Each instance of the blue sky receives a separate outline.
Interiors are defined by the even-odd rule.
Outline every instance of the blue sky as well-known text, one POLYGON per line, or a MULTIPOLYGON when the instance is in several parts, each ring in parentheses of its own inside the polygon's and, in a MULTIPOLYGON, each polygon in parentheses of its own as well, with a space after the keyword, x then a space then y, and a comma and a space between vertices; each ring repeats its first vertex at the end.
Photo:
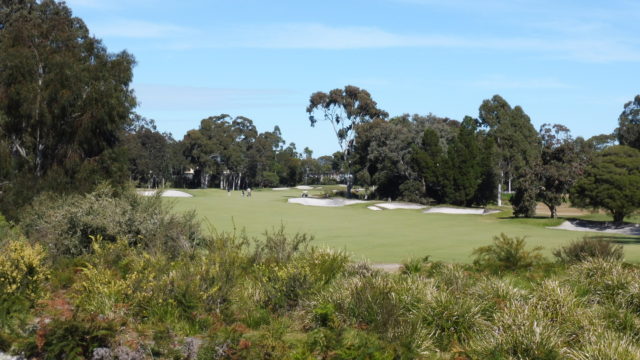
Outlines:
POLYGON ((367 89, 382 108, 392 115, 431 113, 456 119, 469 115, 476 117, 482 100, 500 93, 512 106, 521 105, 536 128, 545 123, 560 123, 569 127, 575 137, 612 132, 625 102, 630 101, 640 90, 640 4, 637 0, 582 1, 513 0, 509 1, 433 0, 273 1, 255 0, 167 1, 137 0, 68 0, 74 15, 82 18, 95 36, 102 39, 111 52, 127 50, 137 58, 133 85, 140 103, 137 112, 156 121, 161 130, 170 132, 179 140, 190 129, 197 128, 202 118, 223 113, 248 116, 261 132, 279 125, 287 142, 295 142, 299 151, 308 146, 318 156, 336 151, 338 146, 329 124, 320 123, 311 129, 305 110, 310 94, 351 84, 367 89))

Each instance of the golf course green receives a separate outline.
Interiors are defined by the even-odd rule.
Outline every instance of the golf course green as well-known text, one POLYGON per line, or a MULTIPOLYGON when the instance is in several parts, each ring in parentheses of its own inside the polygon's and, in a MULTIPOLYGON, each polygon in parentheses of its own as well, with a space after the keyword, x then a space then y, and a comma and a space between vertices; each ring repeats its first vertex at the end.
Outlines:
MULTIPOLYGON (((249 236, 259 237, 267 230, 278 229, 282 223, 288 233, 304 232, 314 236, 313 245, 345 250, 356 260, 365 260, 375 263, 397 263, 409 259, 429 255, 431 259, 449 262, 470 262, 475 248, 491 243, 494 236, 504 233, 510 236, 526 236, 528 247, 543 246, 545 255, 550 256, 553 250, 584 236, 599 236, 603 234, 549 229, 545 227, 558 225, 564 221, 544 218, 522 219, 511 218, 510 207, 503 207, 504 211, 496 214, 478 215, 425 214, 420 210, 396 210, 373 211, 366 207, 381 201, 340 207, 318 207, 287 203, 287 199, 300 196, 301 190, 294 189, 277 191, 270 189, 254 190, 251 197, 243 197, 239 191, 230 192, 214 189, 200 190, 185 190, 194 197, 170 199, 176 212, 196 210, 198 216, 203 220, 204 226, 219 231, 245 230, 249 236)), ((640 238, 605 234, 610 240, 623 243, 627 261, 640 262, 640 238)), ((320 194, 322 190, 311 190, 310 195, 320 194)))

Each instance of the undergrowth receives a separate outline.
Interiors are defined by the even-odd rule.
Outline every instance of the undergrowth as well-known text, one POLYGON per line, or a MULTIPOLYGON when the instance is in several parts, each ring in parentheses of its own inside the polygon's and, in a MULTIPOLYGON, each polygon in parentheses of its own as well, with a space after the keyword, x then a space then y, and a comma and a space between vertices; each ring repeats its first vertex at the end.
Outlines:
POLYGON ((476 250, 474 265, 450 264, 431 261, 427 255, 407 261, 399 273, 387 273, 353 261, 345 252, 315 247, 311 235, 288 233, 283 225, 267 231, 257 240, 240 231, 207 234, 194 230, 195 220, 172 216, 158 198, 143 201, 130 194, 115 198, 102 188, 98 193, 71 199, 76 207, 96 212, 92 215, 73 211, 60 198, 32 206, 42 211, 38 217, 28 212, 20 228, 3 223, 0 235, 0 288, 0 350, 37 359, 103 358, 234 359, 640 359, 640 269, 623 261, 621 249, 607 244, 582 241, 557 250, 559 262, 544 258, 537 249, 527 247, 525 238, 496 237, 493 244, 476 250))

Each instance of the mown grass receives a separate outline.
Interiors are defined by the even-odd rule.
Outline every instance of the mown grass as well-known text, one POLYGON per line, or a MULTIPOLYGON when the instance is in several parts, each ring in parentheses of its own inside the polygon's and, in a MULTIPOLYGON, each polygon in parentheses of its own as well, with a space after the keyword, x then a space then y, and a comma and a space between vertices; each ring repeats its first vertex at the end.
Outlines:
MULTIPOLYGON (((341 207, 317 207, 288 204, 286 199, 300 196, 301 190, 274 191, 269 189, 254 190, 252 198, 242 197, 240 192, 232 192, 229 197, 227 192, 215 189, 201 190, 187 190, 195 197, 173 199, 176 211, 195 210, 208 224, 221 231, 244 228, 250 236, 256 236, 278 224, 284 224, 289 231, 309 233, 315 236, 314 244, 345 250, 354 255, 354 259, 365 259, 375 263, 397 263, 413 257, 430 255, 433 260, 470 263, 473 249, 489 244, 493 237, 502 233, 520 237, 525 236, 528 244, 532 246, 542 246, 544 255, 550 257, 552 250, 584 236, 597 236, 598 234, 547 229, 546 227, 559 225, 562 221, 542 217, 529 219, 516 219, 511 217, 510 207, 504 206, 504 212, 488 216, 468 215, 424 214, 417 210, 395 210, 373 211, 367 209, 368 204, 360 204, 341 207)), ((608 236, 609 240, 623 243, 627 262, 640 262, 640 237, 608 236)), ((310 195, 319 195, 328 188, 309 191, 310 195)))

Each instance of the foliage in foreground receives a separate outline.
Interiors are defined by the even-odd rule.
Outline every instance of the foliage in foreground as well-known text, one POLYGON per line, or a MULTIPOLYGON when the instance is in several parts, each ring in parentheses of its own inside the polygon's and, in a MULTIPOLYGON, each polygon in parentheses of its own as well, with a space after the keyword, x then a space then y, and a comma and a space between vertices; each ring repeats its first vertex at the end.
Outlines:
MULTIPOLYGON (((640 351, 640 268, 623 262, 618 248, 585 241, 560 249, 565 263, 547 261, 535 250, 528 250, 523 238, 496 237, 492 245, 477 249, 475 265, 447 264, 430 261, 429 257, 408 261, 398 275, 381 272, 365 264, 353 264, 345 253, 312 246, 312 237, 304 234, 289 234, 281 227, 269 230, 259 239, 251 239, 241 232, 204 234, 188 247, 153 246, 121 234, 94 233, 82 252, 60 252, 56 243, 39 235, 26 238, 4 224, 0 245, 15 255, 0 258, 0 284, 5 295, 0 298, 0 351, 18 353, 37 359, 88 358, 253 359, 257 358, 312 359, 639 359, 640 351), (12 271, 19 266, 30 269, 23 272, 12 271), (583 251, 592 248, 612 251, 583 251)), ((139 227, 162 218, 163 211, 147 214, 132 212, 131 218, 139 227)), ((122 213, 102 213, 106 218, 85 217, 87 227, 121 218, 122 213)), ((60 204, 54 201, 40 207, 48 214, 58 213, 60 204)), ((79 207, 97 199, 95 194, 76 200, 79 207)), ((112 201, 132 205, 141 199, 123 197, 112 201)))

